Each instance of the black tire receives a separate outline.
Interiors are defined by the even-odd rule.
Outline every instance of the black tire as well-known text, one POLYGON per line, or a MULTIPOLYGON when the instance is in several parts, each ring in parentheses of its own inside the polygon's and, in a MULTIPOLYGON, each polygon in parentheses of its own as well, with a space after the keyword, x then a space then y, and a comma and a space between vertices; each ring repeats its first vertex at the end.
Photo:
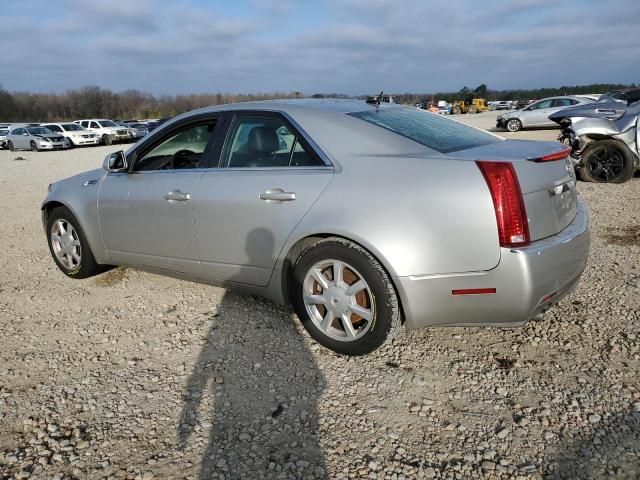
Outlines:
POLYGON ((625 145, 615 140, 600 140, 591 144, 582 152, 581 165, 577 172, 580 179, 585 182, 606 183, 623 183, 628 181, 633 177, 635 168, 633 155, 625 145))
MULTIPOLYGON (((291 293, 293 306, 305 329, 317 342, 339 354, 350 355, 362 355, 372 352, 383 344, 386 340, 395 336, 401 327, 401 313, 395 289, 387 273, 376 259, 367 251, 355 243, 339 238, 328 238, 312 245, 300 255, 293 268, 291 293), (353 268, 366 283, 369 289, 365 295, 371 294, 368 301, 373 305, 368 306, 373 313, 368 327, 360 337, 349 341, 334 339, 318 327, 307 310, 304 300, 304 282, 308 272, 318 263, 327 260, 337 260, 347 264, 347 269, 353 268)), ((336 318, 338 325, 342 325, 342 319, 336 318)))
POLYGON ((13 145, 12 141, 8 141, 7 144, 7 148, 12 152, 16 151, 15 150, 14 143, 13 145))
POLYGON ((105 134, 102 136, 102 140, 105 146, 109 146, 113 144, 112 137, 109 135, 105 134))
POLYGON ((39 150, 37 145, 35 141, 31 141, 30 143, 31 151, 36 152, 39 150))
POLYGON ((75 145, 71 139, 67 137, 68 147, 70 149, 74 148, 75 146, 75 145))
POLYGON ((507 130, 513 133, 521 130, 522 128, 522 124, 520 120, 516 118, 510 118, 512 119, 507 119, 504 123, 506 131, 507 130))
POLYGON ((95 275, 102 272, 104 268, 97 264, 88 243, 85 235, 79 223, 72 213, 65 207, 56 207, 50 213, 47 219, 46 226, 46 230, 47 240, 51 254, 58 268, 66 275, 72 278, 81 279, 95 275), (52 243, 52 231, 55 224, 59 219, 71 225, 75 231, 80 244, 80 262, 71 269, 62 263, 54 251, 54 247, 52 243))

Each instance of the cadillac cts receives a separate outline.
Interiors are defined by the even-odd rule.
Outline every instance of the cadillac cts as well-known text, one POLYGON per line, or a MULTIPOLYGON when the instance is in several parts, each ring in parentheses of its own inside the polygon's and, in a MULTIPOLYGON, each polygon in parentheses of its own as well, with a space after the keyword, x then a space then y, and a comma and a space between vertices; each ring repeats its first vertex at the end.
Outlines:
POLYGON ((405 325, 409 328, 443 325, 517 326, 559 301, 576 287, 587 260, 590 241, 587 210, 577 196, 573 168, 567 160, 568 151, 558 143, 508 140, 425 111, 393 105, 374 105, 350 100, 302 100, 237 104, 196 110, 173 119, 124 152, 108 155, 102 168, 52 183, 41 210, 53 261, 69 277, 84 278, 100 272, 107 265, 126 265, 188 279, 239 289, 283 303, 291 303, 309 334, 321 344, 339 353, 357 355, 373 351, 405 325))

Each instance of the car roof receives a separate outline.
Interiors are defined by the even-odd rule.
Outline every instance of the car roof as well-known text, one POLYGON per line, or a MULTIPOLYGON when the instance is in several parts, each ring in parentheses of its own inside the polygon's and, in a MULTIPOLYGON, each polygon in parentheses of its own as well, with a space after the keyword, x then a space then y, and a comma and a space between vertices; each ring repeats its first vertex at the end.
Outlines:
POLYGON ((262 110, 288 112, 299 111, 300 109, 309 110, 316 110, 337 113, 349 113, 365 111, 374 111, 378 109, 402 108, 401 105, 395 104, 381 103, 380 105, 370 104, 363 100, 349 99, 291 99, 269 100, 236 103, 234 104, 226 104, 202 108, 196 111, 202 113, 221 111, 262 110))

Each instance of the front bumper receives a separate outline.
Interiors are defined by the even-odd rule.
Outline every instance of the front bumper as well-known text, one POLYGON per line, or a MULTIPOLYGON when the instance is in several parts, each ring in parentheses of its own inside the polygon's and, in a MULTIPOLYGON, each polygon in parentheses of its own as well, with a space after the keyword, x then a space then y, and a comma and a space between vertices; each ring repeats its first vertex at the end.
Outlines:
POLYGON ((586 266, 590 244, 590 236, 588 228, 588 211, 580 200, 576 217, 563 231, 551 237, 537 241, 524 248, 502 248, 500 264, 490 271, 452 274, 399 277, 394 278, 401 299, 407 327, 417 328, 435 325, 478 326, 518 326, 558 302, 575 288, 586 266), (452 290, 478 289, 495 287, 495 294, 452 295, 452 290))
POLYGON ((500 118, 496 119, 496 127, 499 128, 503 129, 506 128, 506 120, 503 118, 500 118))
POLYGON ((57 150, 70 148, 68 143, 60 142, 57 142, 53 143, 39 143, 37 147, 41 150, 57 150))

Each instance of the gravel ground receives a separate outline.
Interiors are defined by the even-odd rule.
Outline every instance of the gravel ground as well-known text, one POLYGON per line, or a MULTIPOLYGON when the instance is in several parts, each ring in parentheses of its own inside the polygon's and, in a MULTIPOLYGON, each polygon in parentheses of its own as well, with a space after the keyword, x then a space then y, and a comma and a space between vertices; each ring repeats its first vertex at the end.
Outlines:
MULTIPOLYGON (((67 479, 353 478, 388 479, 436 478, 441 479, 638 478, 640 474, 640 200, 640 178, 623 185, 579 184, 580 193, 591 210, 593 243, 590 261, 579 288, 553 309, 519 329, 442 328, 401 333, 391 344, 364 358, 342 358, 316 345, 302 330, 290 310, 259 299, 129 269, 115 269, 93 279, 74 281, 61 274, 50 258, 41 225, 39 206, 50 181, 99 165, 104 155, 118 146, 46 153, 0 151, 3 232, 0 261, 7 266, 0 282, 0 478, 67 479)), ((502 134, 511 138, 555 139, 556 130, 502 134)), ((488 129, 494 125, 495 113, 457 117, 488 129)))

